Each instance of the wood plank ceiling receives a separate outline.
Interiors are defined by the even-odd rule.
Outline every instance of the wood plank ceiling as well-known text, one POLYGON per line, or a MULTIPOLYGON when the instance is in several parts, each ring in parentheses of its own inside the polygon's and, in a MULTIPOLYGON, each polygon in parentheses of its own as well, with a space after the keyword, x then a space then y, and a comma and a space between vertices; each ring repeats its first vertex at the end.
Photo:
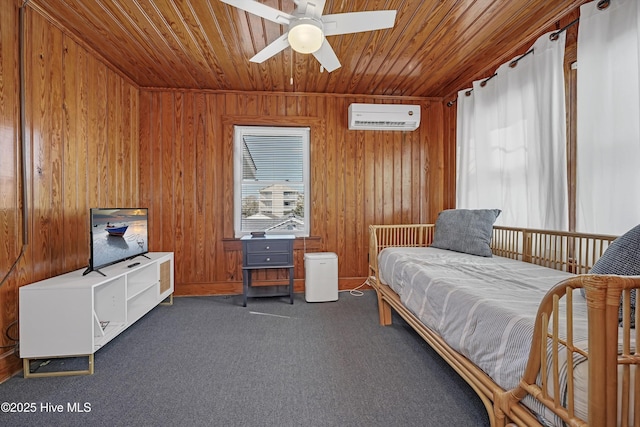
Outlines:
MULTIPOLYGON (((216 0, 31 0, 28 4, 84 42, 141 87, 255 91, 270 91, 436 97, 449 96, 469 85, 471 81, 490 76, 499 65, 513 58, 546 29, 554 25, 586 0, 327 0, 323 14, 375 10, 397 10, 396 24, 392 29, 327 37, 343 66, 332 72, 321 72, 318 62, 310 55, 303 55, 287 49, 261 64, 250 63, 248 59, 286 31, 285 27, 247 13, 216 0)), ((264 4, 291 13, 294 8, 294 0, 261 0, 264 4)))

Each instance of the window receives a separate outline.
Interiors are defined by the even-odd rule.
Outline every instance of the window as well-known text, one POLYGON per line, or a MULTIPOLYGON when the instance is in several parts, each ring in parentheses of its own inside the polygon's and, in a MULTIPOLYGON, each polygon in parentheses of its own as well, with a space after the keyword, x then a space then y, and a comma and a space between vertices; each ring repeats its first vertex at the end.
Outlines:
POLYGON ((234 126, 234 220, 235 236, 240 237, 254 231, 264 231, 270 234, 291 234, 302 237, 309 237, 309 209, 306 196, 309 192, 309 128, 280 127, 234 126))

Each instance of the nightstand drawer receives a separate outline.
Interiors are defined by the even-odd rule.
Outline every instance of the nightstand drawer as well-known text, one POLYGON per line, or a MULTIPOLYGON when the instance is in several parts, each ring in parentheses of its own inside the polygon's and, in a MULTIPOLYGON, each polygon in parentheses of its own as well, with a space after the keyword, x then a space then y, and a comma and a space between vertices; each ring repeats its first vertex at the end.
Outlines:
POLYGON ((284 266, 292 264, 289 252, 281 253, 268 253, 250 253, 246 254, 246 267, 255 267, 260 266, 264 267, 273 266, 278 266, 276 265, 284 266))
POLYGON ((245 251, 249 254, 255 253, 274 252, 288 252, 289 250, 290 241, 286 240, 258 239, 254 239, 243 242, 246 244, 245 251))

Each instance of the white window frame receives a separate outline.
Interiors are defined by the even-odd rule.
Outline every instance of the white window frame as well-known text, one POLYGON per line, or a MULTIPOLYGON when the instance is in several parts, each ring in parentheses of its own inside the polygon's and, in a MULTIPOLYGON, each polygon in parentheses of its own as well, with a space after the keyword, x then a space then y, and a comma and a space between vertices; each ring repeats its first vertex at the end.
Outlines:
POLYGON ((242 230, 242 186, 244 182, 243 175, 243 143, 245 135, 269 135, 298 136, 302 138, 303 175, 304 201, 304 227, 300 230, 267 230, 267 234, 274 235, 280 234, 289 235, 294 235, 297 237, 309 237, 310 227, 310 148, 310 127, 262 126, 245 126, 235 125, 234 130, 234 232, 236 238, 248 235, 253 231, 262 231, 260 230, 242 230))

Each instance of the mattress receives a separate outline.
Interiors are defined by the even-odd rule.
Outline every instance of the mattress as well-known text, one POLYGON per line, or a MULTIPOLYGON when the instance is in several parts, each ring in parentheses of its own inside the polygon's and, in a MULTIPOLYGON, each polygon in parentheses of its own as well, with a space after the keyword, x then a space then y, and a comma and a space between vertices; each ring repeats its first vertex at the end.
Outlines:
MULTIPOLYGON (((537 310, 542 299, 549 289, 572 274, 532 264, 496 256, 488 258, 433 248, 385 248, 379 255, 378 263, 380 280, 391 287, 399 296, 403 304, 428 327, 439 335, 455 350, 462 354, 481 369, 505 390, 515 388, 523 374, 528 358, 537 310)), ((577 289, 574 293, 574 342, 587 346, 587 305, 578 303, 584 299, 577 289)), ((561 421, 546 411, 543 406, 529 396, 522 402, 537 414, 545 425, 562 425, 561 421)), ((582 366, 580 384, 577 388, 585 391, 587 382, 586 369, 582 366)), ((576 396, 576 407, 586 409, 586 393, 576 396)), ((560 321, 561 336, 564 322, 560 321)), ((574 364, 579 365, 583 360, 576 360, 574 364)))

